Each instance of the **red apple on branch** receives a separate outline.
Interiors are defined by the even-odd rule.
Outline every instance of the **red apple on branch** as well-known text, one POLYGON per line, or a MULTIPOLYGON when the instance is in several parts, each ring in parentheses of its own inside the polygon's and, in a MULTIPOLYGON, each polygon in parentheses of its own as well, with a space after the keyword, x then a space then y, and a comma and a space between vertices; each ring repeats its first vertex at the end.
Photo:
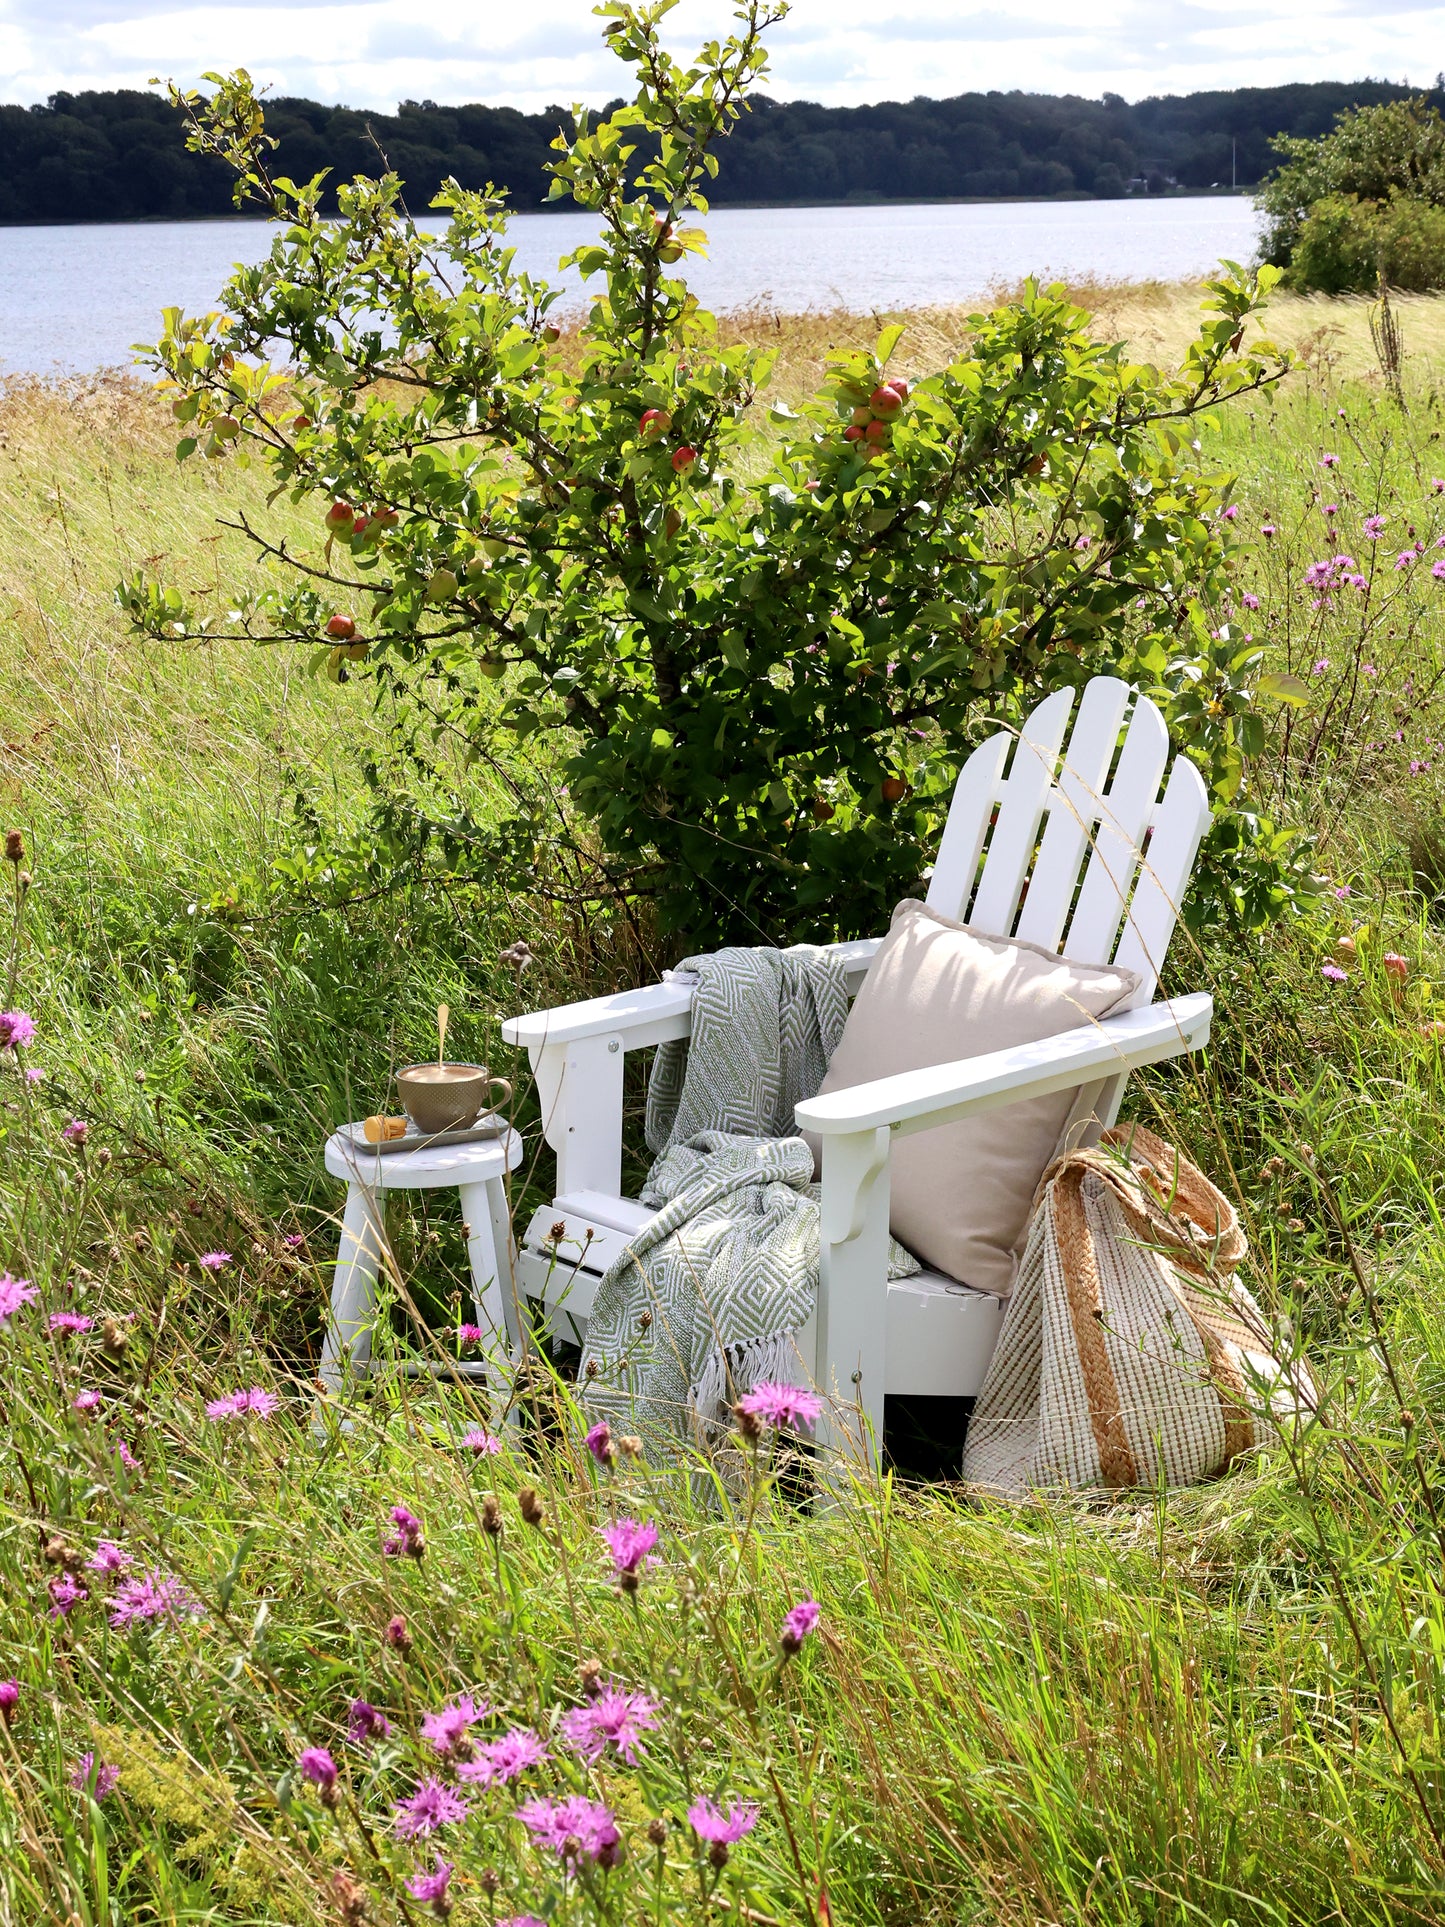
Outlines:
POLYGON ((885 420, 891 419, 899 413, 903 404, 903 396, 890 384, 875 389, 870 397, 870 407, 874 415, 885 420))
POLYGON ((325 516, 325 525, 331 533, 342 533, 350 530, 355 518, 355 511, 349 503, 343 500, 335 500, 325 516))
POLYGON ((682 474, 691 468, 697 459, 696 450, 688 445, 683 445, 674 452, 671 459, 672 466, 675 472, 682 474))
POLYGON ((891 435, 891 428, 888 422, 875 418, 863 432, 865 439, 876 448, 887 445, 891 435))
POLYGON ((669 412, 663 409, 651 408, 644 412, 640 419, 639 429, 644 438, 655 439, 667 433, 672 425, 672 418, 669 412))
POLYGON ((336 642, 349 642, 356 636, 356 622, 350 614, 339 613, 332 616, 326 624, 326 634, 336 642))

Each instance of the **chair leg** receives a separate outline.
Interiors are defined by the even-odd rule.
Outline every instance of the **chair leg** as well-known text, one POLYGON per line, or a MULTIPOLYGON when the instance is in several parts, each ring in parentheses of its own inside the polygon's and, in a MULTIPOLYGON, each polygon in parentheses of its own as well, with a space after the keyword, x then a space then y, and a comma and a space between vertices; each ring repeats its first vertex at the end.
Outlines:
POLYGON ((522 1349, 515 1291, 511 1222, 503 1182, 500 1177, 459 1187, 472 1277, 473 1302, 477 1321, 487 1335, 489 1396, 495 1422, 506 1407, 522 1349))
POLYGON ((874 1131, 830 1138, 824 1148, 820 1218, 821 1269, 817 1316, 817 1381, 825 1403, 816 1434, 825 1456, 840 1455, 861 1471, 881 1454, 886 1354, 890 1134, 886 1126, 874 1131))
POLYGON ((330 1312, 319 1376, 330 1393, 340 1390, 348 1371, 364 1369, 370 1360, 372 1320, 383 1239, 378 1202, 364 1185, 354 1180, 348 1188, 332 1291, 330 1312))

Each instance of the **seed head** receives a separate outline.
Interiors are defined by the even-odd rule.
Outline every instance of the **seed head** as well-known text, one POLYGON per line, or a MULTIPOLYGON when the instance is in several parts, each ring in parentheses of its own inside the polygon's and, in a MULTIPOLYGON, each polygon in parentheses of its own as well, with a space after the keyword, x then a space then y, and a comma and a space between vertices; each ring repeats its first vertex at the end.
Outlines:
POLYGON ((411 1650, 413 1643, 405 1617, 401 1615, 395 1615, 388 1622, 383 1634, 384 1643, 404 1657, 411 1650))
POLYGON ((7 860, 18 867, 25 857, 26 851, 22 832, 17 829, 7 831, 5 839, 5 855, 7 860))
POLYGON ((503 1526, 500 1504, 496 1494, 490 1492, 484 1495, 482 1503, 482 1526, 485 1533, 494 1538, 501 1534, 503 1526))
POLYGON ((624 1435, 618 1438, 617 1444, 619 1451, 627 1458, 631 1460, 640 1459, 643 1448, 641 1439, 635 1435, 624 1435))
POLYGON ((102 1331, 102 1346, 107 1356, 118 1360, 126 1356, 129 1340, 129 1335, 126 1329, 113 1318, 104 1319, 102 1331))
POLYGON ((487 1868, 482 1870, 478 1876, 478 1883, 488 1898, 493 1896, 500 1890, 501 1882, 499 1874, 493 1868, 487 1868))
POLYGON ((525 1523, 539 1529, 544 1526, 546 1519, 545 1508, 535 1488, 529 1485, 521 1488, 518 1494, 518 1504, 521 1515, 525 1523))
POLYGON ((547 1241, 556 1245, 566 1238, 567 1230, 566 1219, 558 1219, 553 1222, 549 1230, 547 1241))
POLYGON ((367 1918, 367 1891, 347 1873, 338 1871, 332 1875, 330 1883, 331 1898, 345 1927, 359 1927, 367 1918))
POLYGON ((654 1847, 661 1848, 665 1845, 668 1837, 668 1829, 666 1821, 660 1817, 654 1817, 649 1822, 647 1830, 647 1838, 654 1847))
POLYGON ((587 1659, 579 1669, 579 1678, 584 1694, 590 1699, 598 1698, 602 1690, 603 1668, 596 1659, 587 1659))

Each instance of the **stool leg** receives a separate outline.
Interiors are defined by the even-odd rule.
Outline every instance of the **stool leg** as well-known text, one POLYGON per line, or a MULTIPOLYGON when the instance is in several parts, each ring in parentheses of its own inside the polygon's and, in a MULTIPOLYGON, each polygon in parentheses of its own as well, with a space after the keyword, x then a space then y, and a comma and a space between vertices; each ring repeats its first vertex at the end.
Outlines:
POLYGON ((521 1353, 520 1333, 513 1291, 511 1225, 503 1181, 499 1178, 460 1186, 461 1203, 467 1230, 476 1320, 487 1334, 490 1350, 488 1382, 494 1415, 501 1412, 513 1373, 500 1364, 504 1357, 513 1368, 521 1353))
POLYGON ((366 1186, 354 1180, 348 1188, 320 1375, 329 1392, 340 1390, 347 1368, 363 1369, 371 1358, 371 1323, 383 1236, 378 1209, 366 1186))

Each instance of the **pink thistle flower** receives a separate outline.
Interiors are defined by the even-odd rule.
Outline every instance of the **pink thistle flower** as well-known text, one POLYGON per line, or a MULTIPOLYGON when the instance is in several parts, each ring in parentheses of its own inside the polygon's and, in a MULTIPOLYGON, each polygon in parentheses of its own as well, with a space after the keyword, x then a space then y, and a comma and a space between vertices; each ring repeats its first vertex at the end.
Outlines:
POLYGON ((652 1521, 640 1523, 630 1518, 622 1518, 600 1529, 612 1555, 616 1576, 625 1583, 631 1581, 631 1589, 635 1588, 639 1571, 643 1565, 654 1563, 651 1554, 658 1541, 658 1529, 652 1521))
POLYGON ((17 1679, 12 1678, 0 1680, 0 1719, 8 1726, 12 1720, 20 1699, 20 1687, 17 1679))
POLYGON ((1085 552, 1092 547, 1092 537, 1086 533, 1081 533, 1076 539, 1073 546, 1076 551, 1085 552))
POLYGON ((433 1871, 429 1873, 418 1871, 407 1877, 405 1884, 408 1893, 418 1901, 430 1903, 440 1915, 450 1910, 447 1900, 447 1891, 454 1868, 453 1863, 447 1863, 438 1857, 433 1871))
POLYGON ((1347 980, 1347 974, 1345 970, 1333 962, 1328 962, 1321 966, 1321 976, 1331 983, 1339 983, 1347 980))
POLYGON ((322 1791, 323 1795, 334 1789, 338 1776, 338 1769, 332 1755, 326 1748, 311 1747, 304 1750, 299 1756, 298 1765, 303 1777, 322 1791))
POLYGON ((1377 539, 1386 527, 1386 517, 1379 515, 1374 515, 1364 519, 1362 526, 1363 533, 1372 540, 1377 539))
POLYGON ((585 1857, 604 1867, 613 1866, 620 1857, 620 1837, 611 1811, 600 1802, 594 1802, 579 1794, 557 1799, 540 1798, 524 1803, 514 1814, 531 1835, 536 1846, 549 1848, 564 1858, 585 1857))
POLYGON ((425 1544, 422 1523, 404 1504, 398 1504, 391 1509, 390 1518, 397 1531, 383 1541, 382 1549, 383 1557, 394 1558, 406 1556, 421 1560, 425 1550, 425 1544))
POLYGON ((734 1803, 725 1813, 709 1798, 700 1798, 687 1809, 687 1819, 699 1839, 716 1846, 733 1846, 754 1828, 759 1816, 759 1807, 753 1803, 734 1803))
POLYGON ((596 1763, 610 1744, 628 1764, 635 1764, 638 1755, 645 1751, 641 1736, 644 1731, 657 1729, 658 1704, 646 1694, 608 1687, 587 1704, 563 1713, 560 1724, 566 1743, 588 1763, 596 1763))
POLYGON ((612 1445, 610 1427, 604 1419, 596 1423, 588 1430, 583 1441, 587 1450, 600 1466, 611 1466, 615 1461, 616 1454, 612 1445))
POLYGON ((429 1835, 444 1826, 458 1823, 468 1817, 470 1809, 465 1800, 435 1776, 430 1776, 421 1782, 410 1797, 397 1803, 393 1811, 393 1828, 399 1839, 412 1839, 429 1835))
POLYGON ((468 1744, 471 1727, 487 1717, 492 1709, 486 1700, 477 1701, 468 1696, 462 1696, 436 1712, 427 1714, 422 1721, 422 1734, 438 1754, 446 1758, 469 1748, 468 1744))
POLYGON ((216 1250, 202 1254, 197 1261, 201 1267, 217 1274, 233 1262, 232 1253, 216 1250))
POLYGON ((49 1581, 48 1592, 51 1603, 48 1617, 57 1620, 64 1618, 77 1606, 87 1601, 89 1597, 88 1591, 69 1572, 63 1572, 49 1581))
POLYGON ((1250 592, 1244 592, 1241 598, 1243 606, 1252 611, 1257 611, 1260 606, 1260 600, 1258 596, 1250 592))
POLYGON ((820 1616, 820 1608, 814 1600, 806 1599, 790 1609, 783 1619, 779 1642, 785 1656, 791 1657, 800 1649, 805 1639, 816 1630, 820 1616))
POLYGON ((45 1071, 38 1067, 27 1067, 24 1072, 24 1081, 29 1086, 37 1086, 43 1082, 45 1077, 45 1071))
POLYGON ((1326 658, 1321 658, 1316 661, 1312 667, 1311 673, 1318 676, 1327 672, 1330 667, 1330 659, 1326 658))
POLYGON ((1277 527, 1272 523, 1267 522, 1261 525, 1260 534, 1267 540, 1272 539, 1277 533, 1277 527))
POLYGON ((479 1456, 489 1456, 499 1454, 502 1449, 501 1440, 480 1427, 469 1427, 459 1440, 462 1448, 479 1456))
POLYGON ((1445 478, 1440 478, 1436 477, 1431 479, 1431 489, 1434 494, 1445 494, 1445 478))
POLYGON ((130 1471, 138 1471, 140 1467, 139 1463, 124 1440, 116 1440, 113 1445, 122 1467, 130 1471))
POLYGON ((1413 549, 1408 549, 1399 553, 1395 561, 1394 567, 1397 572, 1405 570, 1411 567, 1417 559, 1417 552, 1413 549))
POLYGON ((1327 587, 1332 580, 1335 564, 1330 560, 1323 559, 1314 562, 1306 569, 1304 579, 1308 587, 1327 587))
POLYGON ((110 1624, 115 1630, 141 1622, 151 1622, 163 1618, 196 1617, 204 1611, 201 1604, 178 1578, 154 1569, 143 1577, 124 1581, 115 1591, 111 1603, 110 1624))
POLYGON ((48 1320, 48 1328, 52 1333, 81 1334, 91 1331, 94 1325, 94 1318, 70 1312, 61 1311, 50 1314, 48 1320))
POLYGON ((35 1302, 37 1297, 36 1287, 27 1279, 15 1277, 7 1271, 0 1275, 0 1324, 5 1324, 26 1305, 35 1302))
POLYGON ((34 1039, 37 1027, 28 1013, 18 1009, 0 1012, 0 1050, 9 1049, 13 1051, 30 1045, 34 1039))
POLYGON ((1352 887, 1347 884, 1335 887, 1334 896, 1339 900, 1347 900, 1351 898, 1353 894, 1352 887))
POLYGON ((87 1388, 80 1391, 72 1402, 73 1409, 83 1416, 88 1416, 98 1410, 102 1403, 102 1395, 96 1390, 87 1388))
POLYGON ((231 1393, 206 1404, 206 1416, 215 1422, 250 1413, 262 1418, 270 1418, 278 1408, 279 1398, 274 1394, 259 1386, 231 1393))
POLYGON ((245 1394, 233 1392, 206 1403, 205 1409, 207 1418, 216 1422, 223 1421, 237 1415, 244 1407, 242 1403, 245 1394))
POLYGON ((1432 577, 1438 580, 1445 579, 1445 557, 1433 563, 1431 570, 1432 577))
POLYGON ((114 1789, 120 1779, 120 1768, 97 1762, 94 1753, 89 1751, 80 1757, 70 1775, 70 1785, 77 1791, 89 1794, 97 1804, 105 1800, 114 1789))
POLYGON ((391 1724, 387 1717, 369 1701, 359 1698, 350 1702, 348 1736, 352 1742, 360 1746, 368 1745, 373 1739, 386 1738, 391 1733, 391 1724))
POLYGON ((1340 457, 1334 453, 1326 453, 1321 457, 1319 465, 1326 469, 1332 469, 1340 465, 1340 457))
POLYGON ((75 1145, 84 1145, 89 1134, 89 1126, 86 1121, 73 1117, 60 1132, 62 1140, 75 1145))
POLYGON ((508 1918, 498 1921, 497 1927, 548 1927, 548 1923, 538 1916, 531 1914, 506 1917, 508 1918))
POLYGON ((1233 522, 1237 519, 1239 512, 1238 506, 1234 504, 1230 504, 1223 510, 1223 519, 1228 522, 1233 522))
POLYGON ((797 1386, 771 1381, 759 1381, 738 1400, 737 1410, 765 1426, 775 1429, 813 1427, 821 1411, 823 1402, 819 1396, 797 1386))
POLYGON ((1338 514, 1338 505, 1334 503, 1330 503, 1323 506, 1322 513, 1328 518, 1333 517, 1338 514))
POLYGON ((459 1344, 464 1347, 469 1346, 481 1346, 485 1340, 485 1333, 481 1327, 473 1323, 463 1323, 458 1326, 457 1336, 459 1344))
POLYGON ((291 1233, 284 1236, 282 1241, 284 1246, 287 1250, 294 1251, 303 1247, 305 1243, 304 1233, 291 1233))
POLYGON ((410 1651, 413 1642, 405 1617, 401 1615, 394 1615, 389 1619, 382 1635, 384 1644, 404 1656, 410 1651))
POLYGON ((133 1562, 132 1557, 125 1549, 109 1539, 103 1539, 98 1542, 95 1552, 87 1562, 87 1569, 108 1575, 119 1573, 129 1569, 133 1562))
POLYGON ((477 1748, 475 1758, 458 1766, 458 1778, 486 1786, 509 1783, 547 1758, 547 1749, 538 1735, 526 1728, 512 1728, 504 1735, 477 1748))

